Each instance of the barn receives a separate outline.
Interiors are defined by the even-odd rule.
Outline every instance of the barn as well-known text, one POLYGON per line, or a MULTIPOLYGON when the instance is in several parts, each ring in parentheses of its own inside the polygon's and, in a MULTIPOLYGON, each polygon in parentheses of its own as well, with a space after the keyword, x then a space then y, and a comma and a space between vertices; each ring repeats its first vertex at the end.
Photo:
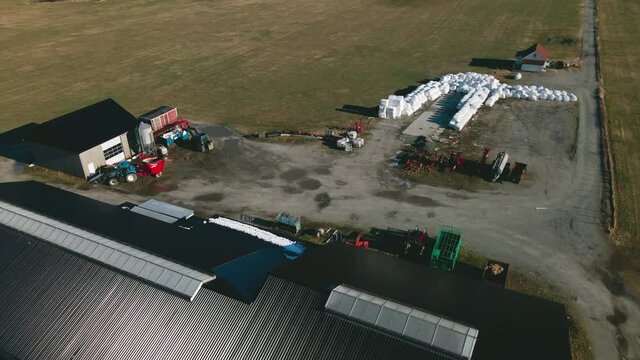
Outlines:
POLYGON ((547 51, 541 44, 537 43, 524 50, 517 52, 515 56, 515 68, 523 71, 534 72, 542 72, 548 67, 549 63, 549 56, 547 51))
POLYGON ((30 145, 34 163, 40 166, 85 178, 94 173, 100 166, 114 164, 131 157, 132 153, 128 136, 130 130, 134 130, 139 121, 131 114, 110 98, 53 119, 39 125, 37 129, 27 139, 30 145))

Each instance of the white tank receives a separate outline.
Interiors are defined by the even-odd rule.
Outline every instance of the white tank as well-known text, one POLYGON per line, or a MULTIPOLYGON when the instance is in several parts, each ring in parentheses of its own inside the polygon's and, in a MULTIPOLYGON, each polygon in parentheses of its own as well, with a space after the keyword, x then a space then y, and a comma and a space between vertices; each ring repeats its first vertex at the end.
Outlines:
POLYGON ((137 128, 137 137, 141 152, 152 153, 155 148, 155 143, 154 139, 153 132, 151 125, 141 121, 137 128))

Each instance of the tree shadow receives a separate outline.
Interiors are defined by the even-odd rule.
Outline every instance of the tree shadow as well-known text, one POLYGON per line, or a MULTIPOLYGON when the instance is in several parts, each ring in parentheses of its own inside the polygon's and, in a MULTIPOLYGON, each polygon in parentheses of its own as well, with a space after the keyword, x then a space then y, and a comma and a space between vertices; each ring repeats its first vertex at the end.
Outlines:
POLYGON ((514 68, 515 62, 514 60, 499 59, 481 58, 473 58, 468 65, 472 67, 481 67, 495 69, 504 69, 511 70, 514 68))

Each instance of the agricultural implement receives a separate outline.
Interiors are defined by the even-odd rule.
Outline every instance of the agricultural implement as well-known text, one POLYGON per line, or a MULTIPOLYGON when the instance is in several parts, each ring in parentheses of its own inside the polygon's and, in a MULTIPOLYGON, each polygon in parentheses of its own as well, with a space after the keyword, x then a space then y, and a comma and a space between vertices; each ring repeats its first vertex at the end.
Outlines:
POLYGON ((453 271, 455 266, 462 241, 462 235, 460 230, 451 226, 442 226, 437 236, 431 256, 431 266, 438 269, 446 271, 453 271))
POLYGON ((492 164, 491 169, 490 181, 493 182, 497 181, 501 176, 505 170, 506 166, 508 162, 509 156, 506 152, 503 151, 498 154, 496 158, 492 164))
POLYGON ((98 168, 96 174, 92 176, 87 180, 91 183, 98 183, 107 184, 111 186, 115 186, 122 182, 132 183, 137 181, 138 177, 145 177, 149 176, 160 177, 163 171, 165 163, 165 159, 157 156, 148 156, 141 154, 138 158, 133 161, 129 160, 121 162, 115 165, 108 165, 98 168))
POLYGON ((197 151, 203 152, 213 150, 213 143, 207 134, 199 131, 186 119, 178 117, 177 108, 168 106, 162 106, 139 117, 141 121, 150 124, 156 142, 167 147, 177 144, 191 149, 197 151))

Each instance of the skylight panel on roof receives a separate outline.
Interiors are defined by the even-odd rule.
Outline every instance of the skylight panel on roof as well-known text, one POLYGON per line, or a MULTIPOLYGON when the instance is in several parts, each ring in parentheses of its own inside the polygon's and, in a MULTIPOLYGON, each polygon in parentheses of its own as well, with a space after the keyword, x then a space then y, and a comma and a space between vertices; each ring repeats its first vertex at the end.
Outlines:
POLYGON ((144 279, 169 290, 187 297, 192 301, 204 282, 214 280, 215 276, 197 271, 104 237, 60 222, 7 203, 0 200, 0 223, 71 251, 99 262, 113 267, 128 274, 144 279))
POLYGON ((468 359, 471 358, 479 332, 477 329, 407 306, 364 292, 341 285, 333 289, 325 305, 325 309, 344 316, 405 337, 423 344, 441 349, 468 359))

